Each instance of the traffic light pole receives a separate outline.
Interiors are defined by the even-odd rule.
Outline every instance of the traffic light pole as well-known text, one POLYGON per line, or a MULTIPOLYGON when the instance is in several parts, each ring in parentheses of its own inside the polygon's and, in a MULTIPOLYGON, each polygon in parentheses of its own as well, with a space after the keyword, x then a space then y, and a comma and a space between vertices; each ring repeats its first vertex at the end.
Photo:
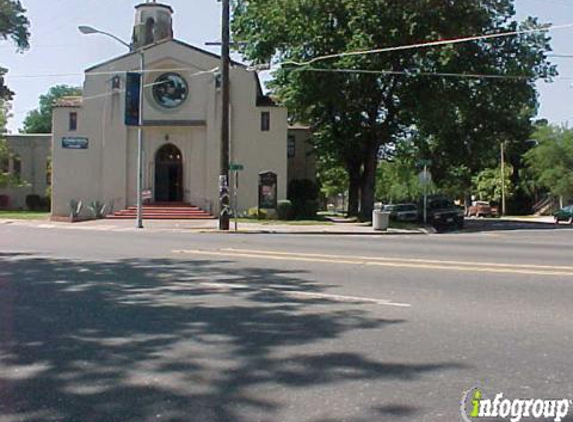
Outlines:
POLYGON ((221 149, 220 153, 221 157, 219 183, 220 203, 220 208, 219 229, 225 231, 229 231, 230 221, 230 206, 229 183, 229 172, 230 116, 229 110, 230 96, 230 83, 229 79, 230 57, 230 0, 222 0, 222 41, 221 64, 221 85, 222 94, 221 149))

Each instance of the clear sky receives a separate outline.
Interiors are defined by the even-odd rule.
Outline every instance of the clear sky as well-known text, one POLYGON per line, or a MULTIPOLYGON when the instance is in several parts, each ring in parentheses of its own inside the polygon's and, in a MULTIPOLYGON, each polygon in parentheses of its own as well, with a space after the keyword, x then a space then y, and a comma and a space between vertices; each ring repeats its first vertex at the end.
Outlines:
MULTIPOLYGON (((38 96, 48 90, 50 86, 57 84, 81 85, 83 80, 82 72, 85 68, 123 53, 125 48, 109 39, 97 35, 85 36, 76 31, 78 25, 90 25, 115 34, 129 42, 134 20, 134 6, 142 1, 136 0, 21 0, 31 22, 31 49, 22 54, 16 53, 14 47, 7 42, 0 42, 0 65, 8 68, 7 83, 16 94, 8 127, 13 132, 18 131, 27 112, 37 106, 38 96), (69 76, 36 76, 73 74, 69 76)), ((218 40, 220 31, 220 3, 215 0, 163 0, 175 9, 174 23, 175 37, 183 41, 202 47, 206 41, 218 40)), ((541 108, 539 115, 557 124, 573 120, 573 111, 569 108, 573 94, 572 81, 558 80, 551 84, 539 83, 541 108)), ((529 15, 538 17, 544 22, 550 22, 557 25, 573 23, 573 0, 515 0, 520 19, 529 15)), ((573 54, 573 28, 553 31, 553 49, 556 54, 573 54)), ((562 76, 573 76, 573 59, 563 58, 553 58, 562 76)))

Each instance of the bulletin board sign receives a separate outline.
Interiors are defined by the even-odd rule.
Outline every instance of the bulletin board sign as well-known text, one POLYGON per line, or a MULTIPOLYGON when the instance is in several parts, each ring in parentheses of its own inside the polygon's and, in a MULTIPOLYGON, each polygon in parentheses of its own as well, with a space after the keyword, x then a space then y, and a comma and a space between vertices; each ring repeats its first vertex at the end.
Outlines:
POLYGON ((84 150, 88 149, 89 145, 89 141, 88 138, 78 137, 63 137, 62 140, 62 149, 84 150))

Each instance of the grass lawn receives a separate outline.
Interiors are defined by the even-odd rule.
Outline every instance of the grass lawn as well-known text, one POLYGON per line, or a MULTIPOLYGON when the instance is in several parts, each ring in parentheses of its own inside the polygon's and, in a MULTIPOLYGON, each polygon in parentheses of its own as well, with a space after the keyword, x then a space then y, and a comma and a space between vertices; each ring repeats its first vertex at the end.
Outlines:
POLYGON ((48 218, 50 214, 47 212, 43 212, 21 211, 0 211, 0 219, 8 219, 31 220, 43 220, 48 218))

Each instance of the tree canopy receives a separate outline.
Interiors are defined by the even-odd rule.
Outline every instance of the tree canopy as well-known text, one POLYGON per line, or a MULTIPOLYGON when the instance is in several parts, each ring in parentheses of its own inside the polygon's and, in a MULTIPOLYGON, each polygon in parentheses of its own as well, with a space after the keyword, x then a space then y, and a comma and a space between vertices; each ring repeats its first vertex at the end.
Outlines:
POLYGON ((234 0, 234 40, 245 42, 242 53, 254 63, 281 63, 270 86, 275 96, 290 110, 292 119, 310 124, 314 128, 318 154, 330 157, 348 171, 350 214, 361 212, 366 219, 372 210, 379 153, 381 146, 397 144, 413 130, 421 134, 419 148, 421 157, 434 159, 437 180, 446 179, 451 168, 467 168, 468 172, 462 186, 471 187, 471 173, 492 164, 491 145, 501 138, 510 139, 525 137, 537 106, 535 80, 555 75, 555 69, 547 62, 545 54, 549 49, 549 39, 545 33, 533 33, 433 47, 400 48, 377 54, 339 54, 389 47, 407 46, 431 41, 536 27, 539 23, 533 18, 521 24, 515 21, 513 0, 460 0, 456 2, 365 0, 234 0))
MULTIPOLYGON (((19 51, 23 51, 29 47, 29 22, 25 14, 25 10, 22 6, 19 0, 0 0, 0 40, 11 40, 16 46, 19 51)), ((4 83, 4 79, 7 69, 3 68, 0 62, 0 99, 9 100, 13 97, 13 92, 8 89, 4 83)))
MULTIPOLYGON (((29 47, 29 22, 25 14, 25 10, 22 6, 19 0, 0 0, 0 40, 11 40, 16 46, 19 51, 23 51, 29 47)), ((5 133, 9 102, 13 97, 14 93, 5 85, 4 80, 7 69, 3 68, 0 62, 0 186, 5 186, 11 182, 11 177, 6 171, 9 154, 5 140, 1 134, 5 133)))
POLYGON ((545 188, 555 196, 568 200, 573 199, 573 130, 563 127, 552 125, 539 126, 533 136, 538 143, 538 145, 525 154, 525 160, 533 177, 537 184, 545 188))
POLYGON ((40 96, 38 108, 28 113, 23 123, 23 132, 28 133, 52 133, 52 114, 54 105, 58 99, 68 96, 76 96, 82 94, 82 88, 73 86, 63 85, 57 85, 50 88, 46 94, 40 96))
POLYGON ((26 50, 29 46, 29 22, 25 14, 26 10, 22 6, 20 0, 0 0, 0 39, 11 39, 20 50, 26 50))
POLYGON ((478 200, 483 200, 492 201, 500 203, 504 192, 506 199, 510 199, 515 193, 515 187, 512 182, 512 178, 514 170, 510 165, 506 165, 504 169, 504 178, 502 184, 502 174, 500 168, 492 168, 484 169, 473 178, 474 190, 478 200), (502 190, 502 186, 504 186, 504 190, 502 190))

